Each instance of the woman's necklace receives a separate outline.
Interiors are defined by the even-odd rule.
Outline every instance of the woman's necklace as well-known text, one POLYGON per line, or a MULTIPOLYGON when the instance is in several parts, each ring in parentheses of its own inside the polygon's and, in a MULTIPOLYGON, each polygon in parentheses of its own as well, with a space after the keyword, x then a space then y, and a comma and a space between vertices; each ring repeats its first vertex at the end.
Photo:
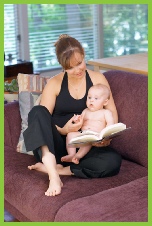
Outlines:
POLYGON ((82 81, 78 87, 76 89, 69 81, 68 79, 68 81, 69 85, 77 92, 79 92, 79 90, 83 83, 85 79, 85 75, 82 81))

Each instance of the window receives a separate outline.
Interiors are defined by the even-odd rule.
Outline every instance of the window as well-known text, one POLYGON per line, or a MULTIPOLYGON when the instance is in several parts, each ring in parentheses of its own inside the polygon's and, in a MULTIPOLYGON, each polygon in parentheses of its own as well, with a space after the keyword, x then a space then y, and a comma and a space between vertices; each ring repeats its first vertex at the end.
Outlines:
POLYGON ((148 11, 147 5, 123 5, 119 4, 121 5, 104 5, 103 10, 103 19, 104 41, 104 57, 107 57, 119 55, 123 55, 132 54, 140 52, 148 51, 148 14, 147 9, 148 11))
POLYGON ((32 61, 34 65, 34 69, 41 71, 59 67, 55 54, 54 44, 60 34, 65 33, 77 38, 82 44, 86 53, 86 60, 98 58, 143 52, 148 50, 148 9, 147 5, 142 4, 134 5, 112 4, 114 5, 72 4, 24 4, 26 5, 4 4, 4 31, 4 48, 6 56, 10 53, 13 55, 13 58, 19 58, 32 61), (23 18, 23 11, 26 11, 23 18))
POLYGON ((97 5, 70 5, 60 4, 62 5, 54 4, 28 4, 28 15, 29 33, 30 53, 30 57, 36 68, 41 69, 48 69, 59 65, 55 55, 55 51, 54 44, 58 38, 60 34, 68 34, 74 37, 80 41, 85 49, 86 56, 86 60, 93 58, 97 58, 98 56, 97 46, 95 44, 97 41, 97 15, 96 11, 97 5))
POLYGON ((10 59, 12 54, 12 58, 16 59, 18 56, 18 48, 17 39, 18 35, 17 18, 17 9, 16 5, 12 4, 5 4, 4 7, 4 45, 5 57, 6 61, 10 56, 10 59))

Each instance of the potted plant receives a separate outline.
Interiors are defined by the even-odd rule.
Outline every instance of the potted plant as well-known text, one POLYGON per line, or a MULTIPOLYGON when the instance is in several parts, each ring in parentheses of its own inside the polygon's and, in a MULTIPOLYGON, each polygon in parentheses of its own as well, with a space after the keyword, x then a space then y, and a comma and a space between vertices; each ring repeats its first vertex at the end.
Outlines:
POLYGON ((12 81, 10 83, 7 81, 4 82, 4 100, 8 102, 15 101, 13 100, 18 100, 18 89, 19 91, 17 79, 12 79, 12 81))

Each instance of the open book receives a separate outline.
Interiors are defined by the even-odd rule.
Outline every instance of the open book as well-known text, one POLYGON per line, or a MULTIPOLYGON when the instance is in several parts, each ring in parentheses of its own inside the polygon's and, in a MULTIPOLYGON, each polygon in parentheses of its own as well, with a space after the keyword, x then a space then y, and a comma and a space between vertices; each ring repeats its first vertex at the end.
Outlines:
POLYGON ((131 127, 126 128, 126 125, 122 123, 117 123, 106 127, 99 133, 89 130, 84 131, 79 135, 76 137, 71 139, 69 144, 67 145, 72 146, 76 146, 78 147, 87 144, 92 144, 96 142, 102 142, 100 141, 111 139, 120 135, 124 132, 131 128, 131 127))

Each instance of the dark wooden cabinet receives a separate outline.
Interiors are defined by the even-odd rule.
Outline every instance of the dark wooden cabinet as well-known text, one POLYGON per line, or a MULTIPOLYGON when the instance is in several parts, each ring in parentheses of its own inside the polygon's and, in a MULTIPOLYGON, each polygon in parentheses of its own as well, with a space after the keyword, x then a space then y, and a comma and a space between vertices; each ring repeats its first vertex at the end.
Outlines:
POLYGON ((18 73, 33 74, 33 64, 32 62, 24 61, 17 61, 16 63, 8 62, 4 62, 4 77, 5 81, 10 81, 14 78, 17 78, 18 73))

